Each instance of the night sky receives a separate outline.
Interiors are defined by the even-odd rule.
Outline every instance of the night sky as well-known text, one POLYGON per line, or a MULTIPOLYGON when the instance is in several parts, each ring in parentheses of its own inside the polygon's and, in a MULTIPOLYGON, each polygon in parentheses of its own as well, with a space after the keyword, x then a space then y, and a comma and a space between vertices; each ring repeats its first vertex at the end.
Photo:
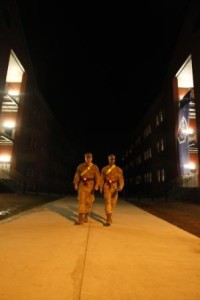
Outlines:
POLYGON ((131 135, 141 118, 150 106, 160 88, 184 18, 189 0, 170 0, 152 4, 137 3, 137 10, 133 2, 109 5, 102 2, 97 2, 75 7, 56 1, 54 5, 50 3, 47 5, 40 1, 31 2, 23 0, 17 0, 26 38, 40 89, 55 116, 63 127, 67 138, 78 146, 77 150, 81 160, 85 151, 91 151, 94 155, 94 161, 101 163, 107 162, 107 154, 112 153, 120 154, 129 144, 131 135))

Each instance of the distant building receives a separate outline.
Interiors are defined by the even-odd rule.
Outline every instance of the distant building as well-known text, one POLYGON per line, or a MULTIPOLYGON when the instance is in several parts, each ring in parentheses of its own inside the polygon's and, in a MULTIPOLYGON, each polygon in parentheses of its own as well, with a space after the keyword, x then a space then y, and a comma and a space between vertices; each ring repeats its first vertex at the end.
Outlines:
POLYGON ((11 190, 22 192, 47 193, 67 193, 70 189, 70 169, 71 159, 70 154, 72 150, 66 139, 66 137, 42 96, 38 88, 32 64, 30 58, 17 8, 14 1, 2 0, 0 4, 0 100, 0 182, 1 186, 0 191, 5 185, 11 190))
POLYGON ((169 66, 165 81, 157 98, 148 112, 141 121, 138 127, 135 131, 130 142, 130 146, 123 155, 122 159, 126 183, 126 193, 129 195, 137 193, 146 194, 154 196, 163 195, 176 187, 194 188, 199 187, 200 183, 199 167, 200 155, 200 6, 198 1, 192 1, 184 24, 169 66))

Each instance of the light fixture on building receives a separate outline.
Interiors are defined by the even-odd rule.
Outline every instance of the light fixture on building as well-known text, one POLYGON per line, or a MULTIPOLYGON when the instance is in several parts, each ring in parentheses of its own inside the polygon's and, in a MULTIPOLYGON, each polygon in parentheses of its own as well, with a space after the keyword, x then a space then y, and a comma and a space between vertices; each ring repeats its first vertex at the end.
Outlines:
POLYGON ((196 165, 193 163, 191 162, 187 164, 184 164, 184 167, 185 169, 194 170, 196 169, 196 165))
POLYGON ((6 121, 3 123, 3 127, 6 128, 14 128, 15 126, 15 122, 13 121, 6 121))
POLYGON ((8 90, 8 95, 13 96, 19 96, 20 92, 19 90, 8 90))
POLYGON ((188 128, 182 130, 184 134, 189 135, 190 135, 194 134, 194 130, 193 129, 188 127, 188 128))
POLYGON ((10 155, 0 155, 0 162, 10 162, 11 160, 11 159, 10 155))

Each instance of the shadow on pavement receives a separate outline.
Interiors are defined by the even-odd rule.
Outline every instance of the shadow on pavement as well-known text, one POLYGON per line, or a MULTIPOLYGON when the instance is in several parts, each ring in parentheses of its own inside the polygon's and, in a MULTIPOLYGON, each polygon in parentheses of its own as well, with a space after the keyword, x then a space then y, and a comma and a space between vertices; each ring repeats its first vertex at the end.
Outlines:
POLYGON ((47 208, 50 210, 55 212, 69 220, 73 222, 75 222, 77 219, 78 215, 75 207, 74 206, 60 207, 55 205, 51 203, 47 205, 47 208))
MULTIPOLYGON (((61 207, 56 205, 52 203, 49 203, 47 206, 48 209, 59 214, 61 216, 73 222, 77 221, 78 217, 78 214, 77 209, 75 206, 69 205, 66 207, 61 207)), ((89 215, 89 217, 100 223, 104 224, 106 220, 105 218, 93 212, 90 212, 89 215)))
POLYGON ((89 215, 89 216, 98 222, 102 223, 103 225, 106 220, 105 218, 93 212, 92 211, 89 215))

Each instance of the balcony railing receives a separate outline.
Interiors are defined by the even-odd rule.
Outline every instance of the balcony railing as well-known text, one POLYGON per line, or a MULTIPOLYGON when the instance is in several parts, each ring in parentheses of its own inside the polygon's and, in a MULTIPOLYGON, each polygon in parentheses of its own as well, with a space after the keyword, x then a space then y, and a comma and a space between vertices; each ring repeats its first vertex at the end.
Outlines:
POLYGON ((0 180, 1 184, 2 184, 8 188, 14 191, 15 192, 23 192, 26 183, 26 179, 24 176, 19 173, 15 171, 6 170, 4 169, 0 169, 0 180))
POLYGON ((7 94, 3 96, 2 111, 3 112, 17 112, 18 110, 18 106, 20 97, 18 96, 12 96, 8 94, 7 94))

